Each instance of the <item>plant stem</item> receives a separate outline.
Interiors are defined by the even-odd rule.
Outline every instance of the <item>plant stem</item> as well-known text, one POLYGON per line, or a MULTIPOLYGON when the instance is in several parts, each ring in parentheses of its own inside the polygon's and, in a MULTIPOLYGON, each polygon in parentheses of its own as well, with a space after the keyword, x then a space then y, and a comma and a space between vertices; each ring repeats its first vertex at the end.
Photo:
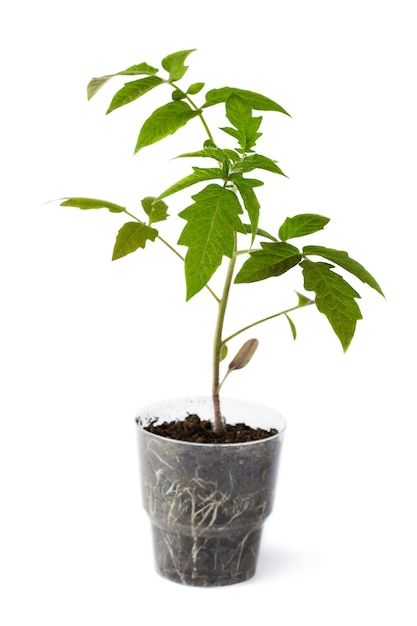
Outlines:
MULTIPOLYGON (((213 137, 210 130, 200 109, 187 94, 185 98, 193 108, 195 111, 199 111, 199 117, 204 127, 208 137, 210 141, 214 144, 215 144, 213 137)), ((171 81, 167 81, 168 84, 175 89, 181 91, 177 85, 173 82, 171 81)))
MULTIPOLYGON (((158 234, 157 237, 162 243, 166 246, 178 257, 184 262, 184 257, 170 244, 163 238, 158 234)), ((207 284, 205 287, 213 297, 219 304, 220 300, 220 299, 207 284)), ((131 213, 125 209, 125 213, 135 220, 136 221, 140 223, 144 223, 141 220, 131 213)))
POLYGON ((228 299, 236 261, 236 254, 237 236, 235 232, 234 250, 228 265, 223 291, 219 304, 217 320, 216 322, 213 349, 213 379, 212 392, 214 411, 214 432, 221 432, 224 427, 224 422, 221 413, 219 393, 220 387, 220 366, 221 348, 223 344, 222 337, 223 328, 228 299))
MULTIPOLYGON (((184 262, 185 260, 183 256, 172 246, 164 239, 159 235, 156 237, 171 250, 177 256, 184 262)), ((220 302, 220 299, 207 284, 205 287, 218 303, 220 302)))
MULTIPOLYGON (((206 122, 202 112, 200 111, 198 115, 204 127, 208 137, 210 141, 214 144, 215 144, 214 139, 208 126, 206 122)), ((199 109, 191 99, 188 95, 186 98, 191 105, 196 111, 199 110, 199 109)))
POLYGON ((269 316, 259 320, 244 327, 234 333, 225 339, 221 342, 221 346, 225 345, 226 343, 240 334, 255 326, 280 316, 285 315, 300 308, 314 304, 313 300, 309 301, 309 302, 289 308, 278 313, 269 316))

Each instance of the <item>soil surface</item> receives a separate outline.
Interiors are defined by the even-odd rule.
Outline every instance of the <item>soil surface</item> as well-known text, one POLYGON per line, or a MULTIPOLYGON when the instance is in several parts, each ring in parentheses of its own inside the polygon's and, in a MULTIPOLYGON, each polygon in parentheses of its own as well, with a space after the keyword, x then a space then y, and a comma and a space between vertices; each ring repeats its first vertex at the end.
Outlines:
POLYGON ((254 441, 271 437, 279 432, 275 429, 266 430, 258 428, 253 428, 242 423, 232 424, 226 424, 225 429, 220 433, 216 433, 213 429, 213 423, 209 420, 201 420, 198 415, 191 414, 181 421, 177 421, 165 422, 161 424, 152 423, 144 429, 150 432, 171 439, 199 443, 242 443, 254 441))

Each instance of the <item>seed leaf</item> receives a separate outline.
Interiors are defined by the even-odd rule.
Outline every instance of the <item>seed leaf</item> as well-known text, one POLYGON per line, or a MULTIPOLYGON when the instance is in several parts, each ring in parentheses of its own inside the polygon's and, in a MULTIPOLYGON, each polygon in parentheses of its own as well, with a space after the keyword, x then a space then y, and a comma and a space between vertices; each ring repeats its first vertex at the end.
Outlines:
POLYGON ((157 76, 149 76, 137 80, 126 83, 114 96, 107 111, 107 114, 120 107, 134 101, 160 84, 165 82, 157 76))
POLYGON ((171 134, 175 133, 178 129, 185 125, 188 121, 197 116, 200 112, 194 110, 185 102, 181 100, 171 102, 155 110, 149 118, 144 123, 140 131, 135 150, 135 154, 144 147, 155 143, 171 134))
POLYGON ((158 235, 158 231, 140 222, 126 222, 119 231, 116 240, 113 252, 112 260, 115 260, 127 255, 135 251, 139 248, 145 248, 147 240, 154 241, 158 235))
POLYGON ((261 242, 262 249, 254 251, 243 265, 235 279, 235 283, 248 283, 263 280, 270 277, 282 275, 300 262, 301 258, 299 250, 295 247, 284 242, 271 243, 267 242, 261 242))
POLYGON ((241 369, 245 367, 249 363, 256 351, 259 343, 257 339, 253 338, 245 342, 228 366, 229 371, 241 369))
POLYGON ((300 214, 293 217, 287 217, 286 219, 279 229, 279 236, 282 241, 286 241, 289 239, 308 235, 323 229, 330 220, 329 218, 314 214, 300 214))
POLYGON ((348 253, 346 252, 320 246, 307 246, 302 249, 305 255, 315 255, 320 256, 338 265, 352 274, 363 282, 367 284, 384 296, 382 289, 373 277, 360 263, 349 257, 348 253))
POLYGON ((102 209, 103 208, 107 209, 113 213, 120 213, 126 211, 125 207, 112 203, 107 201, 89 198, 79 197, 75 197, 73 198, 69 198, 62 202, 60 206, 69 206, 78 208, 84 210, 102 209))
POLYGON ((214 89, 207 92, 206 97, 206 101, 204 105, 205 108, 217 104, 225 102, 232 93, 237 95, 244 99, 249 104, 252 109, 267 111, 277 111, 289 115, 279 104, 264 96, 255 92, 229 87, 225 87, 218 89, 214 89))
POLYGON ((239 216, 242 211, 240 204, 235 193, 216 184, 211 184, 192 197, 195 202, 178 215, 188 221, 180 236, 178 243, 189 247, 185 259, 185 271, 187 290, 187 300, 200 291, 208 282, 222 261, 223 256, 232 257, 234 250, 234 232, 245 232, 239 216))
POLYGON ((316 305, 319 311, 325 315, 341 343, 344 351, 348 349, 355 332, 357 320, 362 319, 361 311, 355 299, 361 296, 339 275, 331 270, 333 266, 323 262, 313 262, 309 260, 305 260, 300 263, 303 269, 305 290, 316 292, 316 305))

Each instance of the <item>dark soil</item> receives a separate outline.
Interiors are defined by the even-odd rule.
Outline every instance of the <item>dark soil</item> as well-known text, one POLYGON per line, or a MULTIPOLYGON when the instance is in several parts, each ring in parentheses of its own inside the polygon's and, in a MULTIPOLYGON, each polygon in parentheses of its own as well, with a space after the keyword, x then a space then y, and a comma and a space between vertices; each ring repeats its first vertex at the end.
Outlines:
POLYGON ((254 441, 267 438, 277 434, 277 430, 272 428, 268 431, 260 428, 253 428, 242 423, 232 425, 226 424, 225 429, 220 433, 216 433, 213 429, 213 423, 209 420, 201 420, 196 414, 191 414, 181 421, 177 421, 165 422, 161 424, 152 423, 144 429, 150 432, 166 438, 197 443, 242 443, 254 441))

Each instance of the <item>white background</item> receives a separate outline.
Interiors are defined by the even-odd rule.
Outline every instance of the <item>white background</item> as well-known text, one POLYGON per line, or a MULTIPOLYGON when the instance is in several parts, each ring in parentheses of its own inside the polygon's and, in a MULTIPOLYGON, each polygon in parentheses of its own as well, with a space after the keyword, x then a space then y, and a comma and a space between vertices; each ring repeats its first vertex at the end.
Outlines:
MULTIPOLYGON (((416 538, 415 272, 412 266, 416 201, 416 44, 413 2, 308 0, 240 2, 98 2, 86 0, 63 4, 43 1, 7 3, 1 10, 1 397, 0 450, 1 487, 0 622, 6 626, 137 625, 152 616, 153 623, 259 623, 339 625, 416 624, 416 538), (231 376, 225 393, 278 407, 289 420, 274 512, 265 527, 258 574, 248 583, 220 589, 193 589, 166 582, 154 573, 149 524, 140 502, 134 416, 140 406, 162 397, 209 392, 211 336, 216 303, 204 292, 185 306, 182 270, 174 257, 157 245, 111 264, 111 251, 122 218, 104 211, 86 213, 47 202, 74 194, 105 198, 136 210, 143 195, 155 195, 189 171, 190 163, 169 161, 180 152, 199 148, 203 139, 197 122, 163 143, 132 156, 137 134, 154 96, 104 116, 116 83, 105 88, 88 104, 84 90, 89 79, 145 61, 156 66, 168 52, 197 47, 190 57, 189 82, 205 81, 208 88, 230 85, 258 91, 278 101, 293 117, 266 113, 261 151, 279 161, 290 180, 270 175, 263 193, 264 225, 275 230, 287 215, 313 211, 332 218, 328 228, 310 242, 347 250, 378 278, 387 300, 360 283, 362 315, 351 349, 344 355, 324 317, 310 309, 293 315, 299 331, 295 344, 283 320, 259 328, 260 350, 248 368, 231 376)), ((281 282, 235 289, 229 329, 295 303, 294 289, 303 288, 296 272, 281 282)), ((187 190, 171 201, 171 214, 190 203, 187 190)))

